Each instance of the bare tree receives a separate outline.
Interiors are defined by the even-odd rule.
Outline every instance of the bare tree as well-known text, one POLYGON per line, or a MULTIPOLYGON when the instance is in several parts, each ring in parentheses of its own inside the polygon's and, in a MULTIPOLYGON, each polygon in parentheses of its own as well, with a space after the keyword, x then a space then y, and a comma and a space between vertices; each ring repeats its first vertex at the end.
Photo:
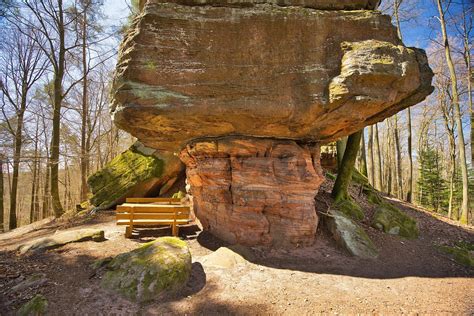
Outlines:
MULTIPOLYGON (((456 72, 451 53, 450 45, 446 29, 445 12, 442 1, 440 0, 436 0, 438 9, 440 26, 443 40, 443 45, 445 52, 446 63, 447 63, 450 75, 451 83, 451 90, 455 121, 457 126, 458 136, 459 157, 462 176, 463 189, 462 190, 463 194, 460 222, 467 224, 468 223, 469 193, 469 188, 467 164, 465 150, 464 135, 459 100, 459 96, 457 84, 458 84, 456 72)), ((448 1, 447 6, 449 7, 451 1, 448 1)))
POLYGON ((10 200, 10 215, 9 228, 13 229, 17 227, 17 217, 16 219, 18 182, 23 139, 24 118, 27 107, 29 103, 29 93, 34 84, 40 79, 46 68, 46 61, 42 52, 38 45, 41 39, 33 40, 31 36, 33 32, 30 28, 20 32, 19 29, 13 28, 11 32, 11 36, 7 37, 1 63, 3 70, 0 82, 0 87, 4 97, 14 113, 14 115, 9 115, 4 107, 2 107, 2 113, 9 129, 14 138, 13 170, 10 200))

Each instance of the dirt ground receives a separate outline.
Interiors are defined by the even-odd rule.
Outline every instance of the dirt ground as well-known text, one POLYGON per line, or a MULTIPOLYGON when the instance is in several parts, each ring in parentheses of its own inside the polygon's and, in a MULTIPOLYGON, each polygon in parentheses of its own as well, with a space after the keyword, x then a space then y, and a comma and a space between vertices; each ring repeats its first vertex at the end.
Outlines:
MULTIPOLYGON (((48 314, 55 315, 170 315, 174 314, 235 315, 297 315, 330 314, 445 314, 474 315, 474 269, 465 267, 457 263, 449 256, 439 252, 435 245, 452 244, 458 241, 474 242, 474 229, 400 202, 393 200, 401 209, 417 219, 421 236, 415 240, 408 240, 382 233, 368 226, 371 214, 370 206, 367 206, 367 217, 362 224, 380 251, 379 259, 365 260, 352 257, 336 247, 324 231, 318 229, 316 242, 312 247, 283 250, 263 248, 251 248, 241 252, 250 261, 244 265, 229 269, 211 268, 201 264, 203 257, 226 244, 194 226, 183 228, 179 234, 188 242, 193 258, 193 267, 191 277, 185 289, 176 296, 145 305, 139 305, 100 288, 101 271, 95 270, 89 265, 96 260, 135 249, 142 243, 161 235, 169 233, 167 229, 143 232, 139 239, 129 240, 124 238, 124 228, 115 226, 113 212, 105 212, 91 218, 69 221, 44 221, 0 236, 0 315, 13 315, 18 308, 36 294, 41 293, 48 299, 48 314), (20 256, 14 250, 21 244, 34 238, 72 227, 99 227, 105 230, 106 241, 98 243, 92 241, 70 244, 40 255, 20 256), (30 274, 43 273, 47 282, 14 293, 11 288, 30 274)), ((325 190, 324 185, 318 197, 324 200, 325 190)))

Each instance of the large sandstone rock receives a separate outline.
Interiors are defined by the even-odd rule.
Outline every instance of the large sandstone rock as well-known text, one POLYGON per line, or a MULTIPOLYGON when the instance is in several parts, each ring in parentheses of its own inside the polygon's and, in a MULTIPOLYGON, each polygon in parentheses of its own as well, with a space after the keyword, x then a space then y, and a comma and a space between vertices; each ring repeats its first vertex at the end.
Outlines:
POLYGON ((91 203, 100 209, 107 209, 124 202, 126 197, 144 197, 150 194, 157 195, 170 188, 176 180, 178 175, 184 168, 184 166, 176 155, 172 152, 159 151, 145 146, 137 141, 131 148, 116 157, 103 168, 89 177, 88 182, 89 187, 93 195, 91 198, 91 203))
MULTIPOLYGON (((205 1, 165 1, 149 0, 132 26, 122 44, 113 87, 112 113, 116 124, 153 148, 171 150, 181 148, 194 138, 237 134, 251 136, 293 139, 309 141, 328 141, 344 136, 387 117, 422 100, 432 91, 431 82, 432 74, 423 51, 403 46, 389 17, 376 11, 317 10, 295 6, 285 7, 268 4, 254 4, 267 1, 220 1, 218 6, 197 6, 177 4, 212 3, 205 1), (250 7, 228 7, 240 2, 253 3, 250 7)), ((356 5, 366 1, 342 1, 339 6, 356 5)), ((316 3, 339 3, 335 1, 306 1, 316 3)), ((288 4, 302 2, 287 0, 288 4)))
POLYGON ((155 149, 180 153, 180 157, 187 167, 187 179, 194 197, 194 209, 204 228, 228 242, 249 245, 308 245, 312 243, 318 220, 314 207, 314 198, 323 179, 319 162, 319 144, 340 138, 386 118, 403 109, 421 101, 432 91, 431 80, 433 75, 423 50, 405 47, 398 37, 390 17, 373 10, 379 5, 377 0, 140 0, 141 12, 133 22, 121 46, 113 84, 111 112, 116 125, 134 135, 147 146, 155 149))
POLYGON ((114 258, 107 266, 108 272, 104 275, 101 286, 119 293, 124 296, 135 301, 141 302, 145 302, 160 298, 165 294, 176 292, 185 285, 189 277, 191 270, 191 256, 186 242, 174 237, 161 237, 154 241, 146 244, 137 249, 130 252, 121 254, 114 258))
POLYGON ((324 178, 319 163, 319 146, 302 146, 293 141, 229 137, 220 139, 191 143, 181 152, 180 156, 187 166, 187 177, 193 197, 194 211, 204 228, 223 240, 244 245, 270 244, 283 246, 294 245, 309 245, 313 242, 318 220, 315 209, 315 197, 324 178))

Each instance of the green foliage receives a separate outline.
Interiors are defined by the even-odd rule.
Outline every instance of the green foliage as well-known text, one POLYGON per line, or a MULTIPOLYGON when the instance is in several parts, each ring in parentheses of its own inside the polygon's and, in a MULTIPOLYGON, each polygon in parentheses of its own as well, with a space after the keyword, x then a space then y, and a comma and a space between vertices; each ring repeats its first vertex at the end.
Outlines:
POLYGON ((45 297, 39 294, 38 294, 20 308, 18 312, 18 315, 22 316, 33 315, 42 315, 46 314, 48 303, 45 297))
POLYGON ((172 198, 176 198, 181 199, 185 197, 186 195, 187 194, 181 191, 179 191, 175 193, 172 196, 172 198))
POLYGON ((419 178, 417 184, 418 184, 419 200, 421 205, 431 208, 437 211, 441 209, 445 205, 446 201, 445 195, 446 189, 446 183, 442 176, 441 158, 438 151, 429 146, 419 153, 419 178))

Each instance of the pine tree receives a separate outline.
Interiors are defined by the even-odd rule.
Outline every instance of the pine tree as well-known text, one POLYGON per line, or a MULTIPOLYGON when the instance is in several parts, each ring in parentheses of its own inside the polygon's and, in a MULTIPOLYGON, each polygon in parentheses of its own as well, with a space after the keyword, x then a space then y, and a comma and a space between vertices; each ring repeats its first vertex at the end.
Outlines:
POLYGON ((419 161, 419 172, 418 187, 421 205, 431 208, 438 212, 444 207, 443 203, 447 200, 444 198, 446 195, 446 186, 445 181, 442 177, 442 168, 440 162, 441 157, 438 151, 429 146, 427 146, 424 150, 420 152, 419 161))

